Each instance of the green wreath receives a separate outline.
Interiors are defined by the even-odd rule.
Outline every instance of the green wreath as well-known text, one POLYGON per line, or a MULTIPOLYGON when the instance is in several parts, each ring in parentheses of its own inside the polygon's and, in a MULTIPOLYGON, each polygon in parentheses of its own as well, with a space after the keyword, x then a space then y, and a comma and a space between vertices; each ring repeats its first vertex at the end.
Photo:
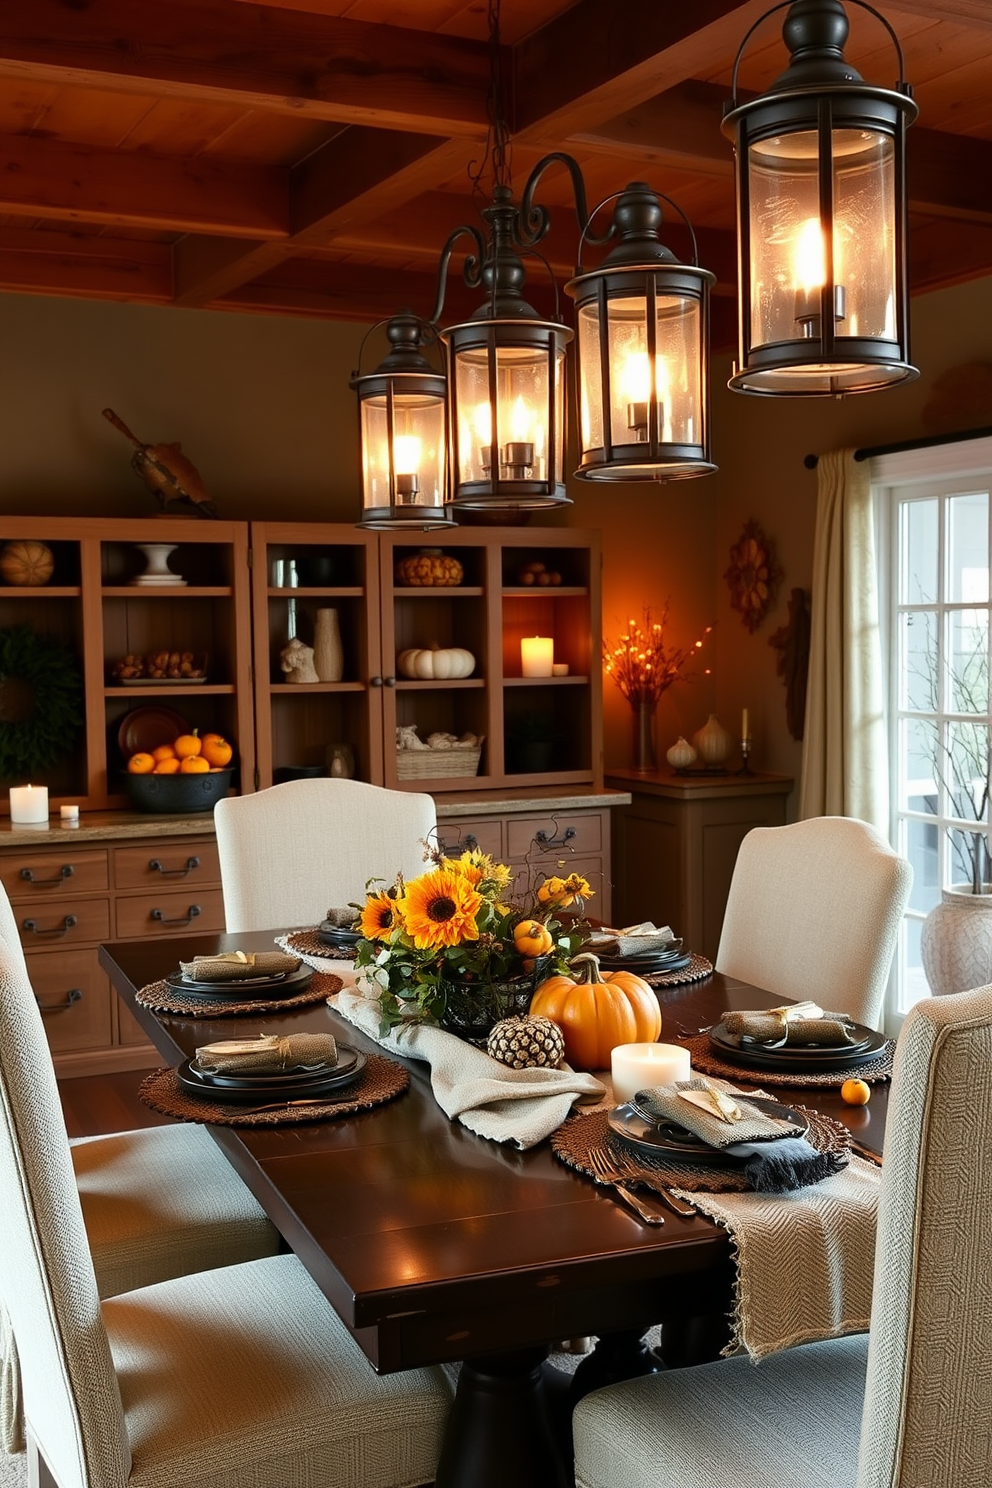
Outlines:
POLYGON ((51 765, 71 749, 83 723, 83 684, 78 661, 60 642, 50 636, 37 633, 30 625, 15 625, 0 629, 0 779, 28 778, 51 765))

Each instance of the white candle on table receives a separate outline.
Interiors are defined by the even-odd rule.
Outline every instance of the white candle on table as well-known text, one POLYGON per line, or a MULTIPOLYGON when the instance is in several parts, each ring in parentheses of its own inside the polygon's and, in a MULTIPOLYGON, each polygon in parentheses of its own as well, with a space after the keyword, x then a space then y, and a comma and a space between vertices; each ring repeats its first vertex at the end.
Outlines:
POLYGON ((78 823, 79 819, 79 806, 74 804, 69 804, 60 806, 60 817, 63 822, 78 823))
POLYGON ((48 789, 43 786, 37 787, 30 785, 11 788, 9 794, 11 823, 16 824, 32 824, 47 822, 49 814, 48 789))
POLYGON ((640 1090, 689 1079, 691 1074, 689 1050, 681 1046, 659 1043, 636 1043, 614 1047, 611 1057, 614 1097, 618 1104, 626 1102, 640 1090))
POLYGON ((521 639, 521 657, 522 675, 526 677, 552 677, 554 642, 552 637, 534 636, 521 639))
POLYGON ((748 719, 748 709, 745 707, 742 712, 742 720, 741 737, 745 739, 749 738, 748 719))

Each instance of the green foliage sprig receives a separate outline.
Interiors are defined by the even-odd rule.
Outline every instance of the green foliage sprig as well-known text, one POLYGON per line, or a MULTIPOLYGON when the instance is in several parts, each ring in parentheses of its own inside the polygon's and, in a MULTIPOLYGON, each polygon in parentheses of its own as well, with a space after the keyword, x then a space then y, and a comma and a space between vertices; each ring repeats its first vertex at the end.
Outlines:
POLYGON ((71 750, 83 724, 83 681, 77 658, 55 638, 36 631, 26 623, 0 629, 0 778, 12 780, 28 778, 47 768, 71 750), (4 702, 4 690, 18 684, 23 691, 28 707, 8 709, 4 702))

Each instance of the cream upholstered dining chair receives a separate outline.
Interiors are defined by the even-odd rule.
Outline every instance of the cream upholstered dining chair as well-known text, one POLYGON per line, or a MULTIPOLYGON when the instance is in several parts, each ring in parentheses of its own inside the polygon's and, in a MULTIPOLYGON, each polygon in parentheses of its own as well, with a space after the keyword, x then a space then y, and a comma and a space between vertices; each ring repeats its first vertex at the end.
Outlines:
POLYGON ((290 781, 253 794, 220 800, 214 810, 227 930, 231 932, 283 928, 321 922, 329 909, 363 901, 366 882, 374 877, 392 883, 398 871, 411 878, 425 871, 423 843, 436 828, 435 802, 429 795, 393 791, 354 780, 319 778, 290 781))
POLYGON ((884 993, 901 920, 914 877, 910 864, 893 851, 872 825, 849 817, 818 817, 781 827, 754 829, 743 839, 734 869, 716 961, 717 971, 760 987, 778 997, 799 1001, 810 999, 831 1010, 844 1012, 871 1029, 880 1026, 884 993))
POLYGON ((808 1344, 752 1363, 747 1356, 662 1374, 591 1393, 573 1416, 577 1488, 988 1488, 992 1450, 992 1122, 992 985, 974 991, 922 1002, 909 1013, 898 1041, 884 1145, 870 1334, 808 1344))
MULTIPOLYGON (((202 1126, 169 1124, 73 1141, 70 1154, 99 1293, 108 1296, 182 1275, 272 1255, 280 1249, 280 1235, 202 1126)), ((37 1066, 52 1068, 49 1050, 8 897, 0 886, 0 936, 19 975, 7 994, 7 1016, 20 1042, 37 1066)), ((0 1443, 7 1452, 19 1450, 22 1440, 16 1343, 0 1317, 0 1443)), ((0 1262, 0 1315, 6 1294, 0 1262)))
POLYGON ((451 1395, 442 1370, 425 1369, 379 1378, 295 1255, 284 1254, 185 1276, 100 1301, 51 1062, 24 1038, 16 1006, 31 994, 18 961, 0 940, 0 1205, 3 1215, 0 1282, 19 1350, 29 1454, 40 1453, 60 1488, 305 1488, 404 1488, 431 1481, 451 1395))

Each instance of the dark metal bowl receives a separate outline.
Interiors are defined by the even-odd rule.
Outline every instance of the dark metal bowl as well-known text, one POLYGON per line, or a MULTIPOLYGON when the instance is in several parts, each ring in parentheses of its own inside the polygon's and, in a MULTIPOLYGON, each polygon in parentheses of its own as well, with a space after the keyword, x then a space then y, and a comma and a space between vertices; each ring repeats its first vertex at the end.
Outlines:
POLYGON ((226 768, 208 773, 164 775, 124 773, 125 787, 131 806, 136 810, 150 813, 187 814, 212 811, 217 801, 227 794, 230 787, 233 768, 226 768))

